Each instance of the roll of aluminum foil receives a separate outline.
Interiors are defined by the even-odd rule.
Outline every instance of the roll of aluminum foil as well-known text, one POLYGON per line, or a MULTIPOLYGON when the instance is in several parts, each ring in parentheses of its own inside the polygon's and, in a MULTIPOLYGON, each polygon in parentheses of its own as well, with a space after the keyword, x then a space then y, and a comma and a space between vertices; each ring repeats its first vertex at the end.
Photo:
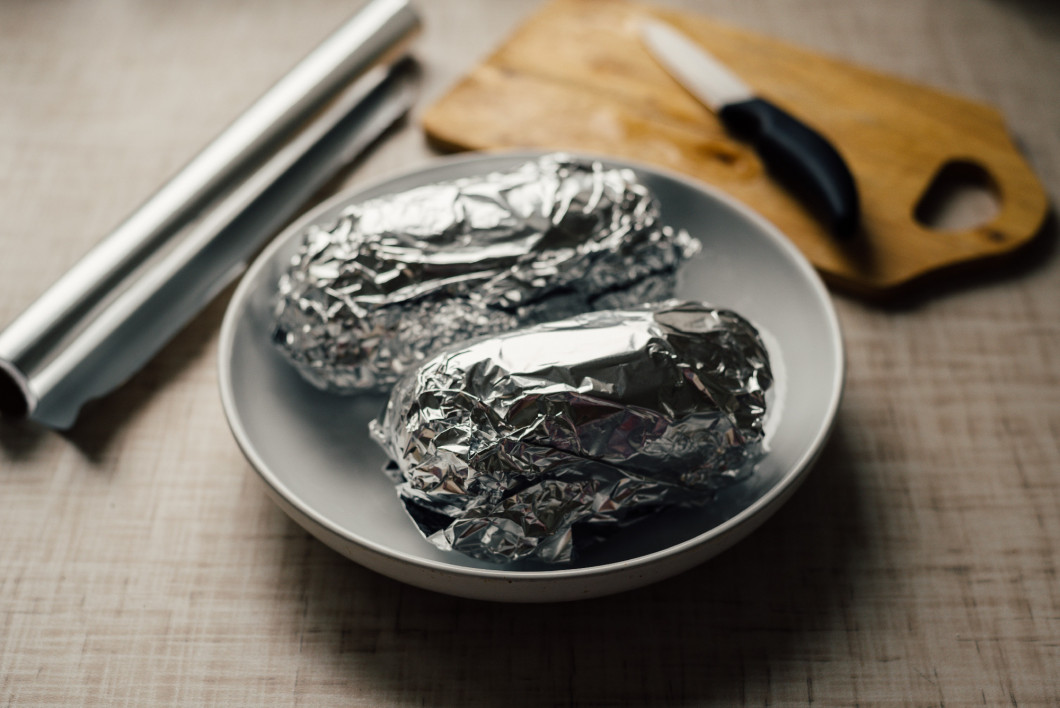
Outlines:
POLYGON ((677 266, 698 249, 698 241, 661 223, 659 203, 630 169, 609 169, 595 162, 549 154, 510 171, 430 185, 349 206, 332 225, 308 227, 291 265, 279 281, 273 340, 304 377, 318 387, 338 393, 384 389, 438 350, 456 342, 594 310, 624 307, 671 297, 677 266))
POLYGON ((439 353, 395 384, 382 417, 371 425, 372 435, 391 458, 399 496, 422 533, 437 547, 496 562, 533 559, 552 563, 570 561, 577 551, 646 516, 671 507, 696 507, 709 503, 718 490, 748 477, 762 454, 766 398, 772 379, 767 351, 755 327, 734 312, 690 302, 670 301, 653 306, 591 313, 483 339, 439 353))
MULTIPOLYGON (((76 263, 0 333, 0 414, 62 429, 72 427, 84 403, 112 391, 138 370, 225 286, 244 270, 249 260, 304 201, 405 111, 418 82, 408 65, 395 65, 420 27, 419 13, 409 0, 372 0, 316 47, 167 182, 76 263)), ((4 257, 18 257, 17 245, 4 257)))

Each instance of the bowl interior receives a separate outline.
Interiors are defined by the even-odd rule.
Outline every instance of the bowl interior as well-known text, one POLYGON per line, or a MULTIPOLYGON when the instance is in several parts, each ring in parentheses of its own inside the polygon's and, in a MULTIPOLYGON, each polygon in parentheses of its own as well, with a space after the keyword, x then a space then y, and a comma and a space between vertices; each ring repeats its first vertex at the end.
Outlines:
MULTIPOLYGON (((443 570, 526 573, 545 569, 531 564, 497 565, 438 550, 421 537, 398 502, 393 486, 381 470, 387 458, 367 434, 367 423, 379 413, 386 399, 381 396, 341 397, 321 392, 304 382, 271 345, 272 301, 277 281, 297 247, 301 230, 309 223, 330 223, 347 203, 427 184, 514 166, 530 156, 508 154, 449 160, 328 201, 289 228, 260 256, 242 282, 230 304, 222 334, 220 373, 223 399, 233 431, 249 459, 268 484, 307 517, 357 544, 412 563, 443 570)), ((835 415, 842 384, 842 351, 837 321, 825 290, 806 260, 767 222, 726 197, 678 177, 633 166, 661 200, 665 222, 688 231, 703 243, 703 251, 680 271, 678 296, 730 307, 760 325, 766 335, 777 379, 768 429, 769 452, 752 479, 723 492, 709 509, 668 513, 639 524, 559 572, 579 572, 657 555, 682 544, 705 542, 745 520, 799 478, 823 444, 835 415)))

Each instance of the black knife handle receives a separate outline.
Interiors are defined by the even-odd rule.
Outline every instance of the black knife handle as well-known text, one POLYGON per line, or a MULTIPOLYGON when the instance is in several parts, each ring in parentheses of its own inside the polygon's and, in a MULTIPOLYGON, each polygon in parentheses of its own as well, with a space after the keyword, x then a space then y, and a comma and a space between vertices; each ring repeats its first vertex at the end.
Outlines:
POLYGON ((792 191, 803 196, 812 209, 818 210, 836 236, 848 238, 857 230, 860 218, 859 198, 854 179, 847 165, 831 143, 814 130, 767 100, 755 98, 746 101, 725 105, 720 112, 721 121, 737 136, 752 142, 769 171, 792 191))

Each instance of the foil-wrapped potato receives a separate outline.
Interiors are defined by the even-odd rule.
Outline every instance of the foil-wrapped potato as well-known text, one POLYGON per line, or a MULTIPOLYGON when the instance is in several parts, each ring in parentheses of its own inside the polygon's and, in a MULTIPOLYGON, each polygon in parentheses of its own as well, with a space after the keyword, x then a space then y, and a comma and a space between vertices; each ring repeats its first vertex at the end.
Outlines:
POLYGON ((381 418, 372 424, 372 434, 393 461, 400 499, 424 535, 438 547, 497 562, 527 559, 561 563, 616 529, 670 506, 693 507, 708 503, 719 489, 746 478, 762 454, 766 393, 772 382, 768 353, 756 329, 738 314, 699 303, 670 301, 652 306, 590 313, 478 340, 444 350, 396 383, 381 418))
POLYGON ((695 239, 661 224, 659 202, 629 169, 609 169, 598 163, 550 154, 509 171, 426 186, 349 206, 330 227, 312 226, 303 234, 301 246, 278 284, 273 341, 305 378, 321 389, 342 393, 386 389, 403 373, 443 347, 467 339, 594 310, 627 306, 671 297, 676 268, 699 247, 695 239))

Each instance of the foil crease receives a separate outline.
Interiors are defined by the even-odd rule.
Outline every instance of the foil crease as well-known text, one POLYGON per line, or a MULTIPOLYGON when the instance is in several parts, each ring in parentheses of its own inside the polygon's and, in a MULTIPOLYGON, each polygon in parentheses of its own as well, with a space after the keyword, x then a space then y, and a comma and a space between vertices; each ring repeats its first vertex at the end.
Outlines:
POLYGON ((700 247, 691 236, 661 224, 658 200, 630 169, 609 169, 600 164, 553 153, 509 171, 431 185, 349 206, 332 226, 309 226, 296 255, 278 283, 273 341, 305 378, 321 389, 342 393, 387 389, 400 376, 442 348, 461 341, 594 310, 625 307, 672 297, 676 268, 700 247))
POLYGON ((397 383, 380 418, 371 424, 371 434, 390 456, 398 494, 419 529, 436 547, 499 563, 527 559, 556 563, 569 561, 582 549, 602 540, 617 529, 668 507, 698 507, 710 502, 718 490, 747 478, 762 455, 766 394, 773 382, 767 352, 755 327, 736 313, 699 303, 670 301, 650 307, 590 313, 488 338, 443 351, 397 383))

